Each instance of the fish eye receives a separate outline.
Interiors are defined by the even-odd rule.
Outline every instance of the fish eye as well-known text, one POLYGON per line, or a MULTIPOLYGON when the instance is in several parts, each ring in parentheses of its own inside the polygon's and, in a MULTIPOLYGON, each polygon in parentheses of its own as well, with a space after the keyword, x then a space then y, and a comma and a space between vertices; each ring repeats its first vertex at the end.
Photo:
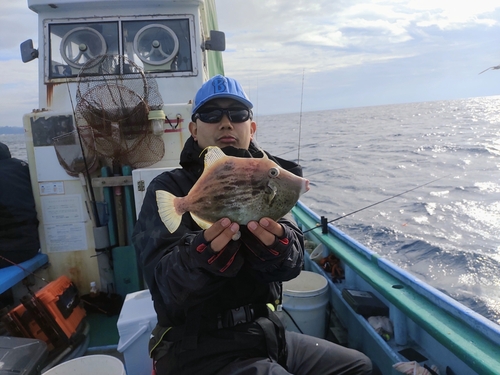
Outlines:
POLYGON ((279 169, 275 167, 274 167, 269 170, 268 175, 269 177, 274 178, 278 177, 280 172, 279 173, 279 169))

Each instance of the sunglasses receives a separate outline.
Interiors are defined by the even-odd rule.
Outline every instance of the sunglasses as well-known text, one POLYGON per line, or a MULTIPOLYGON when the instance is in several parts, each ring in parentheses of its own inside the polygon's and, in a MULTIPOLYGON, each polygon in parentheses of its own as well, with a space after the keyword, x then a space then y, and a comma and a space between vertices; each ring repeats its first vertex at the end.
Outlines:
POLYGON ((226 109, 222 108, 217 108, 219 109, 214 109, 203 112, 198 112, 192 115, 192 121, 194 122, 199 118, 202 122, 209 123, 217 123, 221 121, 224 114, 228 117, 231 122, 237 123, 241 123, 246 121, 251 118, 252 114, 251 110, 244 108, 230 108, 226 109))

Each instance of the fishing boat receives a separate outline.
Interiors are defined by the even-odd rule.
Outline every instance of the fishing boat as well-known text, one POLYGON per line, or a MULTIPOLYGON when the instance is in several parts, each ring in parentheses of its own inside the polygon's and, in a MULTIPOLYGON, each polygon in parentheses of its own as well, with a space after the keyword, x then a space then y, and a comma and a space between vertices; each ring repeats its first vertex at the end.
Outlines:
MULTIPOLYGON (((14 278, 4 275, 6 288, 18 283, 28 270, 50 282, 66 276, 82 295, 91 295, 91 285, 106 295, 115 295, 124 299, 120 314, 89 314, 83 319, 89 326, 83 349, 72 357, 104 351, 120 352, 128 375, 151 374, 151 366, 146 347, 147 339, 155 323, 155 314, 130 237, 147 186, 154 177, 163 171, 177 167, 181 150, 189 135, 191 101, 197 89, 211 76, 224 73, 221 53, 225 48, 225 36, 217 27, 215 0, 41 0, 28 0, 28 7, 38 14, 38 49, 30 39, 20 45, 23 62, 38 61, 39 108, 25 115, 23 119, 33 191, 40 220, 41 256, 14 278)), ((372 359, 376 374, 399 374, 394 365, 425 367, 439 374, 500 374, 500 327, 404 271, 340 231, 299 201, 292 212, 308 241, 304 274, 311 273, 324 280, 326 307, 319 313, 326 326, 317 334, 362 351, 372 359), (384 324, 378 327, 372 318, 377 317, 384 324)), ((284 304, 283 315, 289 329, 303 331, 298 319, 284 304)), ((312 307, 305 306, 306 320, 314 320, 312 307)))

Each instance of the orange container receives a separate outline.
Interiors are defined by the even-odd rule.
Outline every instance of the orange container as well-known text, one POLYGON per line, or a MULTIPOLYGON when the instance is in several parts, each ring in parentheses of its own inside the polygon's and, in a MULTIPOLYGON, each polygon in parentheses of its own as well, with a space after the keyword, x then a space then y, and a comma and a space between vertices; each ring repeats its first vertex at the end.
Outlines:
POLYGON ((50 350, 63 344, 66 344, 72 341, 72 337, 77 333, 85 316, 85 311, 80 304, 80 300, 77 288, 68 277, 62 276, 44 287, 33 296, 28 295, 21 298, 22 303, 10 311, 3 320, 7 328, 12 335, 35 338, 46 342, 50 350))
POLYGON ((51 341, 33 318, 29 311, 28 312, 22 304, 11 310, 6 316, 5 315, 2 319, 10 335, 17 337, 30 338, 38 339, 44 341, 47 345, 48 350, 50 351, 55 348, 51 341))
POLYGON ((80 300, 77 288, 68 277, 62 276, 50 283, 35 294, 38 298, 49 311, 59 326, 69 339, 77 331, 78 327, 86 314, 85 310, 80 304, 80 300))

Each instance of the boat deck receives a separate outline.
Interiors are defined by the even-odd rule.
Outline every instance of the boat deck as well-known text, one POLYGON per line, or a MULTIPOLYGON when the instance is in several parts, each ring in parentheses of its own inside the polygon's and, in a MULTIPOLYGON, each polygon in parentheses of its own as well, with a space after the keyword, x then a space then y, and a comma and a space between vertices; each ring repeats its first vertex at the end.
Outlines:
POLYGON ((111 351, 116 350, 119 339, 119 335, 117 327, 118 315, 109 317, 103 314, 91 313, 86 318, 90 326, 89 339, 89 344, 86 353, 97 354, 94 352, 111 351))

